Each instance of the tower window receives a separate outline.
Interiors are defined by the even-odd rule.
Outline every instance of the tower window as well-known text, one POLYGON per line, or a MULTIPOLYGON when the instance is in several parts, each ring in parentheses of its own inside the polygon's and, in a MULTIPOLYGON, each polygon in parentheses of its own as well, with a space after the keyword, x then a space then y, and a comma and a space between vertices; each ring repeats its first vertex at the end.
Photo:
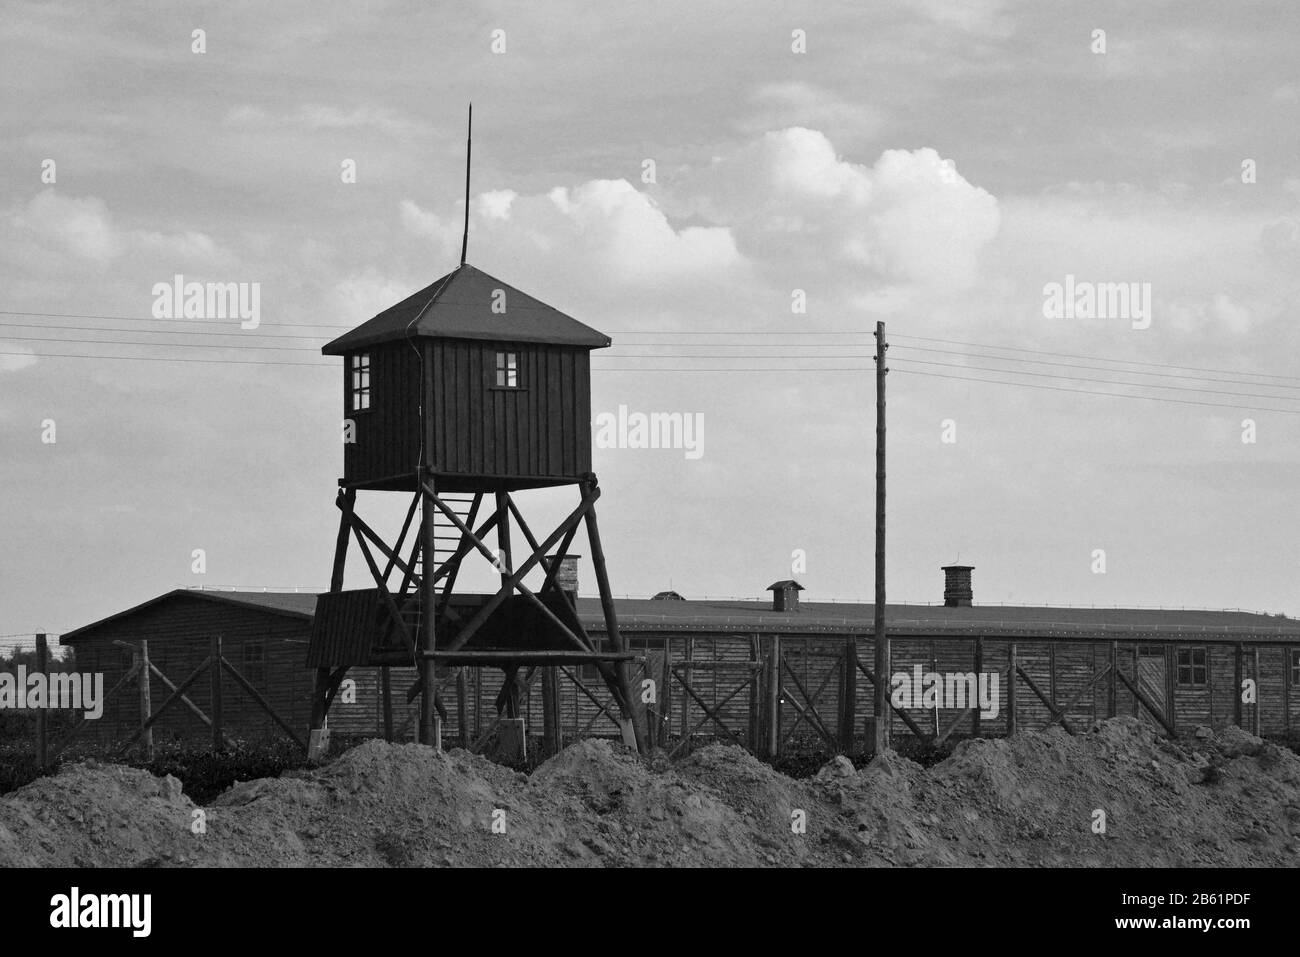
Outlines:
POLYGON ((368 410, 370 406, 370 353, 360 353, 350 356, 351 386, 350 394, 351 398, 350 409, 354 412, 368 410))
POLYGON ((1208 674, 1206 648, 1180 648, 1177 654, 1177 677, 1178 685, 1182 687, 1206 687, 1208 674))
POLYGON ((518 353, 506 352, 496 352, 496 386, 502 388, 518 388, 518 353))

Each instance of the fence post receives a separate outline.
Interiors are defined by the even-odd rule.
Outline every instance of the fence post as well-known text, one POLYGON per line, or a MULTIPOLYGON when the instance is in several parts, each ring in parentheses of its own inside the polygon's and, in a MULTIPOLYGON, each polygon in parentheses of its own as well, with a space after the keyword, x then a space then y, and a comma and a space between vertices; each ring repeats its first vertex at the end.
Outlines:
POLYGON ((1176 695, 1176 667, 1177 663, 1172 644, 1165 643, 1165 682, 1166 704, 1166 717, 1169 727, 1177 729, 1176 695))
POLYGON ((975 641, 974 660, 974 669, 976 677, 976 700, 974 709, 972 713, 972 733, 974 737, 980 737, 982 732, 980 704, 978 700, 980 683, 983 670, 983 636, 977 636, 975 641))
POLYGON ((780 636, 773 634, 771 641, 771 650, 769 656, 768 679, 768 733, 767 750, 769 758, 775 759, 779 756, 781 725, 780 702, 780 671, 781 663, 780 636))
POLYGON ((1008 656, 1009 660, 1008 673, 1007 700, 1007 730, 1008 736, 1014 736, 1017 730, 1016 725, 1016 694, 1018 662, 1017 655, 1017 645, 1014 641, 1009 643, 1008 656))
MULTIPOLYGON (((48 731, 47 708, 36 709, 37 763, 38 768, 43 770, 46 766, 48 761, 48 731)), ((44 675, 48 675, 48 651, 46 634, 41 633, 35 635, 36 647, 36 664, 38 672, 44 675)))
MULTIPOLYGON (((140 706, 141 724, 144 725, 152 715, 150 669, 150 663, 147 640, 141 639, 138 655, 138 662, 140 670, 137 680, 140 691, 140 706)), ((150 726, 144 729, 143 741, 145 760, 151 763, 155 757, 153 731, 150 726)))
POLYGON ((664 653, 662 669, 662 686, 660 690, 660 726, 657 736, 660 745, 666 748, 671 737, 673 667, 672 662, 672 640, 670 636, 665 636, 664 643, 664 653))
POLYGON ((211 706, 213 750, 219 751, 223 749, 223 714, 221 666, 222 656, 222 636, 212 636, 209 667, 210 671, 211 706))
MULTIPOLYGON (((682 706, 680 720, 680 740, 686 740, 690 726, 688 722, 691 703, 689 695, 682 693, 682 706)), ((687 636, 685 640, 685 646, 684 665, 687 672, 687 680, 694 679, 690 666, 693 659, 694 636, 687 636)), ((686 748, 690 747, 688 742, 686 748)))
POLYGON ((1117 703, 1118 645, 1117 641, 1110 641, 1109 646, 1109 660, 1108 709, 1107 718, 1113 718, 1117 716, 1117 703))
POLYGON ((841 704, 840 729, 841 735, 841 748, 844 754, 849 755, 853 752, 855 732, 857 689, 857 640, 855 635, 847 638, 843 668, 843 698, 841 704))
POLYGON ((1253 667, 1252 676, 1256 684, 1256 691, 1253 715, 1253 732, 1256 736, 1260 736, 1261 726, 1260 720, 1262 692, 1261 688, 1260 657, 1259 646, 1254 646, 1253 651, 1253 667))
POLYGON ((544 666, 541 670, 542 684, 543 731, 543 751, 548 756, 552 756, 560 752, 560 737, 558 705, 559 701, 558 691, 557 668, 544 666))
MULTIPOLYGON (((1239 641, 1234 647, 1234 690, 1233 694, 1234 706, 1234 723, 1239 727, 1243 727, 1243 708, 1242 695, 1243 673, 1243 646, 1239 641)), ((1210 656, 1207 652, 1207 665, 1210 656)))
POLYGON ((458 670, 456 682, 457 692, 457 713, 460 738, 460 747, 468 750, 471 741, 469 729, 468 699, 469 695, 469 683, 467 670, 463 667, 458 670))
POLYGON ((385 741, 392 744, 394 736, 394 724, 392 702, 391 681, 390 668, 385 665, 380 668, 382 716, 385 741))

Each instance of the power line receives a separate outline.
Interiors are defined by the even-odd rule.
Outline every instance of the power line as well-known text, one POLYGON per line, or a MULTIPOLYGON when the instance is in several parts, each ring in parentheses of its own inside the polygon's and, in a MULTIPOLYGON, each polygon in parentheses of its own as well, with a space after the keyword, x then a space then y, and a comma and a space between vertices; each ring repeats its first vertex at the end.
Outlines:
POLYGON ((308 347, 243 344, 196 343, 156 343, 132 341, 59 337, 5 336, 4 340, 14 342, 57 342, 110 345, 115 346, 137 346, 149 348, 202 348, 224 350, 258 349, 262 350, 319 352, 319 350, 308 347))
MULTIPOLYGON (((1177 365, 1100 357, 996 345, 992 344, 932 337, 897 335, 895 338, 934 342, 955 345, 965 345, 977 348, 987 348, 1041 355, 1134 365, 1226 374, 1232 374, 1235 370, 1214 369, 1177 365)), ((1236 374, 1260 376, 1270 378, 1280 378, 1300 382, 1300 377, 1267 373, 1247 372, 1241 371, 1236 374)))
MULTIPOLYGON (((916 336, 894 333, 896 339, 931 342, 1101 362, 1223 374, 1236 374, 1285 379, 1300 382, 1300 377, 1269 373, 1218 369, 1103 357, 999 345, 992 343, 938 337, 916 336)), ((831 336, 872 336, 871 330, 855 330, 833 331, 809 330, 801 332, 741 330, 660 330, 614 330, 609 335, 648 336, 784 336, 796 338, 831 336)), ((51 318, 84 319, 175 324, 181 323, 202 325, 235 320, 202 319, 163 319, 152 317, 88 314, 73 314, 0 310, 0 315, 51 318)), ((352 329, 356 324, 322 323, 287 323, 263 322, 257 327, 352 329)), ((326 338, 326 336, 275 336, 279 338, 326 338)), ((658 345, 654 343, 638 342, 633 345, 658 345)), ((755 346, 779 348, 781 344, 755 346)), ((825 347, 834 347, 837 343, 827 343, 825 347)), ((665 345, 680 345, 685 343, 668 343, 665 345)), ((131 330, 103 330, 108 331, 135 331, 131 330)))
POLYGON ((1029 371, 1011 370, 927 360, 909 359, 895 360, 909 364, 933 366, 991 372, 1000 374, 1030 376, 1038 378, 1050 378, 1152 389, 1161 389, 1202 394, 1215 394, 1241 398, 1261 398, 1286 401, 1300 401, 1300 398, 1292 399, 1290 397, 1267 394, 1228 391, 1224 390, 1192 388, 1154 383, 1134 383, 1078 376, 1064 375, 1057 373, 1042 373, 1029 371))
MULTIPOLYGON (((1274 384, 1228 379, 1206 379, 1201 377, 1166 373, 1109 369, 1102 367, 966 353, 949 350, 938 350, 903 346, 904 350, 909 349, 1009 362, 1034 363, 1039 365, 1096 371, 1113 374, 1181 379, 1196 382, 1210 382, 1280 389, 1300 390, 1300 386, 1274 384)), ((1011 369, 1003 369, 903 359, 907 362, 1012 374, 1099 382, 1109 384, 1227 394, 1237 396, 1250 396, 1288 400, 1286 396, 1230 392, 1209 389, 1187 388, 1150 383, 1095 379, 1050 373, 1027 372, 1011 369)), ((612 359, 637 358, 707 359, 756 359, 774 361, 779 357, 758 355, 713 353, 696 355, 678 354, 621 354, 594 357, 612 359)), ((835 355, 787 355, 779 358, 820 360, 867 359, 871 355, 839 353, 835 355)))
MULTIPOLYGON (((98 326, 80 326, 66 325, 52 326, 45 324, 19 323, 0 322, 0 328, 28 328, 46 331, 85 331, 119 333, 135 335, 172 335, 195 336, 242 336, 249 338, 298 339, 321 341, 329 337, 315 335, 267 334, 251 337, 247 336, 251 330, 224 332, 114 328, 98 326)), ((156 320, 160 322, 167 322, 170 320, 156 320)))
MULTIPOLYGON (((1108 363, 1223 374, 1236 374, 1270 378, 1279 378, 1300 382, 1300 377, 1269 373, 1218 369, 1103 357, 999 345, 992 343, 936 337, 895 334, 898 339, 939 343, 1108 363)), ((853 336, 870 337, 871 330, 823 331, 811 330, 796 332, 781 331, 725 330, 706 331, 688 330, 661 330, 616 330, 609 335, 650 336, 784 336, 798 339, 829 336, 853 336)), ((162 319, 150 317, 86 314, 72 314, 0 310, 0 315, 57 318, 203 325, 234 320, 203 319, 162 319)), ((331 323, 285 323, 263 322, 257 328, 268 327, 305 329, 310 328, 331 328, 352 329, 355 325, 331 323)), ((135 332, 135 330, 103 329, 99 327, 58 327, 89 331, 135 332)), ((781 348, 787 345, 782 343, 755 343, 753 348, 781 348)), ((328 336, 300 336, 274 335, 274 338, 322 339, 328 336)), ((635 342, 635 346, 670 345, 686 345, 686 343, 657 343, 635 342)), ((826 343, 815 347, 828 348, 854 343, 826 343)), ((700 346, 719 345, 742 345, 737 343, 701 343, 700 346)), ((224 335, 220 333, 194 332, 195 335, 224 335)), ((31 324, 0 324, 4 325, 27 326, 31 324)))
MULTIPOLYGON (((1084 365, 984 354, 967 353, 956 350, 946 350, 915 346, 903 346, 903 350, 954 355, 970 358, 987 359, 1004 362, 1032 363, 1036 365, 1107 372, 1106 373, 1181 379, 1190 381, 1248 385, 1280 389, 1300 390, 1300 386, 1247 381, 1243 380, 1215 378, 1203 378, 1199 376, 1135 370, 1131 371, 1084 365)), ((1118 361, 1116 360, 1096 360, 1100 361, 1118 361)), ((1011 373, 1015 370, 1004 370, 1011 373)))
MULTIPOLYGON (((1300 410, 1260 407, 1250 403, 1238 404, 1212 403, 1127 393, 1103 392, 1094 390, 1047 386, 1040 384, 922 372, 917 370, 899 369, 908 374, 993 384, 1132 399, 1142 399, 1219 408, 1240 409, 1244 408, 1287 414, 1300 414, 1300 410)), ((325 369, 334 367, 329 362, 315 363, 149 356, 114 356, 52 353, 34 353, 0 351, 0 355, 139 361, 315 367, 325 369)), ((797 367, 771 368, 743 367, 687 368, 605 368, 601 371, 625 373, 798 373, 857 372, 868 371, 871 367, 862 366, 805 368, 797 367)), ((1137 383, 1112 382, 1105 380, 1085 380, 1131 388, 1156 387, 1137 383)), ((973 368, 955 365, 951 368, 973 368)), ((1005 373, 1009 370, 988 370, 1005 373)), ((1283 398, 1275 395, 1265 398, 1283 398)))
MULTIPOLYGON (((193 319, 145 317, 89 314, 63 314, 4 310, 0 310, 0 315, 21 316, 50 318, 91 319, 113 321, 149 322, 173 324, 181 323, 188 324, 210 324, 216 322, 228 322, 239 321, 235 319, 220 320, 216 319, 193 319)), ((340 324, 308 323, 283 323, 267 322, 259 323, 259 327, 320 328, 338 328, 351 329, 354 325, 340 324)))
MULTIPOLYGON (((52 357, 109 360, 204 363, 211 364, 231 364, 281 366, 296 366, 322 368, 336 368, 333 364, 328 362, 312 363, 276 361, 274 360, 264 361, 229 359, 209 359, 185 357, 97 355, 53 353, 43 352, 38 353, 26 352, 0 351, 0 355, 40 358, 52 357)), ((126 342, 121 345, 131 345, 126 342)))
POLYGON ((1151 396, 1134 394, 1103 392, 1094 390, 1044 385, 1040 384, 967 377, 941 373, 934 373, 908 369, 898 369, 904 374, 1028 388, 1102 396, 1221 408, 1239 410, 1244 409, 1253 411, 1274 412, 1284 414, 1300 415, 1300 409, 1284 409, 1255 406, 1251 404, 1238 405, 1221 403, 1200 402, 1163 396, 1151 396))
MULTIPOLYGON (((901 359, 909 363, 1045 378, 1055 378, 1104 384, 1223 395, 1239 398, 1274 398, 1286 400, 1285 396, 1164 385, 1157 383, 1130 382, 1089 377, 996 368, 921 360, 901 359)), ((235 351, 254 350, 317 352, 311 347, 263 345, 252 343, 229 344, 213 343, 155 343, 85 338, 28 336, 12 336, 11 340, 21 342, 58 342, 153 348, 204 348, 235 351)), ((1300 386, 1276 385, 1228 379, 1204 379, 1194 376, 1154 372, 1115 370, 1100 367, 978 354, 972 355, 952 350, 939 350, 922 347, 903 347, 917 350, 1000 361, 1017 362, 1126 375, 1171 378, 1228 384, 1253 385, 1279 389, 1300 389, 1300 386)), ((615 355, 599 355, 594 358, 605 360, 631 359, 716 360, 757 359, 767 361, 791 359, 818 361, 839 361, 845 359, 868 359, 871 355, 861 354, 763 356, 739 353, 678 354, 638 353, 620 353, 615 355)), ((119 356, 125 359, 163 359, 163 357, 141 357, 119 356)), ((225 360, 178 359, 177 361, 198 361, 217 362, 225 360)), ((284 363, 294 365, 330 365, 323 363, 284 363)), ((236 333, 197 333, 203 335, 236 335, 236 333)), ((135 330, 104 330, 135 334, 135 330)), ((176 335, 192 335, 196 333, 175 332, 176 335)), ((273 364, 269 361, 244 364, 273 364)))
MULTIPOLYGON (((1241 399, 1255 398, 1289 400, 1286 396, 1201 389, 1142 382, 1133 382, 1078 376, 1024 371, 902 358, 901 362, 999 374, 1061 379, 1117 386, 1129 389, 1158 389, 1220 395, 1241 399)), ((270 360, 245 360, 226 358, 203 358, 164 356, 136 356, 0 351, 0 355, 138 361, 289 366, 307 366, 321 368, 335 368, 332 362, 293 362, 270 360)), ((863 366, 712 367, 648 367, 612 368, 605 366, 602 371, 626 373, 644 372, 765 373, 778 372, 819 373, 830 372, 859 372, 871 368, 863 366)), ((1242 406, 1210 402, 1198 402, 1146 395, 1047 386, 1021 382, 930 373, 930 376, 968 381, 1126 398, 1174 402, 1220 408, 1256 408, 1249 403, 1242 406)), ((603 359, 754 359, 773 362, 789 359, 817 361, 868 358, 854 354, 838 354, 834 356, 798 355, 769 356, 732 354, 692 355, 670 354, 598 356, 603 359)), ((193 344, 188 343, 170 344, 100 340, 30 338, 14 337, 22 341, 52 341, 81 342, 117 346, 237 349, 267 349, 305 351, 316 351, 305 347, 258 346, 252 343, 241 344, 237 346, 205 343, 193 344)), ((1132 375, 1160 375, 1141 371, 1110 370, 1070 364, 1041 362, 1040 364, 1132 375)), ((1266 388, 1292 388, 1287 386, 1258 382, 1241 382, 1236 384, 1262 386, 1266 388)), ((995 356, 971 356, 999 361, 1039 362, 1037 360, 1018 360, 995 356)), ((1296 409, 1264 408, 1260 410, 1294 415, 1296 409)), ((1009 347, 990 346, 995 348, 1051 355, 1070 355, 1016 349, 1009 347)), ((1193 371, 1219 371, 1215 370, 1198 370, 1191 367, 1167 366, 1171 368, 1187 368, 1193 371)), ((915 374, 926 374, 915 370, 900 370, 915 374)), ((1199 381, 1194 377, 1171 376, 1199 381)), ((1232 380, 1203 380, 1208 381, 1225 381, 1232 385, 1232 380)), ((921 351, 921 347, 905 347, 921 351)), ((935 340, 960 344, 950 340, 935 340)), ((1096 361, 1123 361, 1100 359, 1096 361)), ((705 346, 726 344, 701 344, 705 346)))

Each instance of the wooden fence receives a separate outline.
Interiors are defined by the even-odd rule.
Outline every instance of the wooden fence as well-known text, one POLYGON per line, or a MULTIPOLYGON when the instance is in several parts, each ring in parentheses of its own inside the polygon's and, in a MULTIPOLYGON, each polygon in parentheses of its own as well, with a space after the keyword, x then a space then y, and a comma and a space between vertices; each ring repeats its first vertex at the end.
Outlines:
MULTIPOLYGON (((907 637, 894 638, 891 670, 998 675, 997 716, 984 717, 975 702, 961 708, 891 707, 890 736, 937 747, 955 736, 994 736, 1058 726, 1073 734, 1098 719, 1123 714, 1136 715, 1166 734, 1229 721, 1256 733, 1289 734, 1300 719, 1300 697, 1292 693, 1300 647, 1280 640, 1246 643, 1181 637, 1156 643, 1133 640, 1045 639, 1031 636, 907 637), (1202 685, 1189 687, 1178 678, 1187 649, 1196 649, 1193 670, 1202 685), (1240 689, 1247 677, 1257 684, 1255 701, 1246 701, 1240 689)), ((738 745, 769 760, 799 752, 855 753, 872 742, 873 652, 870 635, 658 635, 630 634, 632 689, 642 707, 650 744, 675 757, 712 741, 738 745)), ((588 668, 554 666, 520 671, 516 716, 503 707, 499 669, 451 667, 440 672, 444 741, 475 751, 495 749, 503 737, 517 737, 544 756, 592 734, 619 737, 618 712, 603 681, 588 668)), ((232 682, 247 695, 237 706, 259 708, 301 748, 302 736, 222 653, 222 638, 213 637, 207 657, 176 683, 151 662, 148 641, 113 643, 131 654, 131 665, 104 697, 138 696, 138 723, 111 749, 115 756, 137 746, 152 755, 154 726, 168 712, 185 708, 210 732, 214 749, 228 744, 229 718, 223 688, 232 682), (209 688, 206 712, 185 693, 206 678, 209 688)), ((417 712, 408 691, 413 668, 352 669, 354 704, 336 700, 328 720, 336 735, 411 740, 417 712)), ((59 741, 50 741, 45 713, 37 711, 37 761, 47 766, 86 725, 84 715, 59 741)), ((37 666, 44 671, 49 660, 44 636, 37 637, 37 666)))
MULTIPOLYGON (((233 680, 261 710, 265 711, 280 729, 305 752, 306 746, 301 737, 222 652, 222 637, 216 635, 210 639, 209 655, 177 685, 150 660, 148 640, 136 642, 114 641, 114 645, 132 654, 132 664, 104 696, 102 706, 134 685, 138 697, 140 725, 123 740, 111 747, 110 756, 122 756, 140 741, 146 761, 154 757, 153 727, 172 707, 183 706, 210 730, 213 749, 218 751, 233 744, 225 726, 223 700, 225 681, 233 680), (210 714, 202 710, 185 692, 206 675, 210 686, 210 714), (155 679, 168 693, 157 708, 153 708, 153 683, 155 679)), ((46 709, 36 711, 36 759, 39 767, 47 767, 77 737, 90 719, 83 713, 70 730, 57 741, 50 741, 46 709)), ((38 670, 46 674, 48 667, 48 649, 46 635, 36 635, 36 657, 38 670)))

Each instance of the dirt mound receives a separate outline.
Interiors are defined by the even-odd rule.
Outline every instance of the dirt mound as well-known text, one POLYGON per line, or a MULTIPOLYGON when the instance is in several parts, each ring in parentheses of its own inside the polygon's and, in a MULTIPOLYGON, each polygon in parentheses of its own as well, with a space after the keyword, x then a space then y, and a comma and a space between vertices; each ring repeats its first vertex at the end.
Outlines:
POLYGON ((648 761, 607 740, 578 741, 527 777, 459 749, 441 754, 420 746, 369 741, 319 769, 238 784, 201 809, 184 796, 176 779, 113 765, 78 763, 0 799, 0 864, 15 866, 352 866, 583 866, 1004 865, 1152 866, 1293 865, 1300 861, 1300 757, 1233 727, 1170 742, 1133 718, 1116 718, 1073 737, 1058 729, 1006 739, 963 741, 948 759, 929 769, 889 752, 859 770, 837 757, 810 779, 790 780, 738 748, 714 744, 670 765, 662 756, 648 761))
POLYGON ((114 765, 89 762, 72 766, 55 777, 43 777, 0 800, 0 864, 15 866, 135 866, 152 855, 174 851, 178 858, 194 805, 183 795, 180 782, 171 776, 160 778, 145 771, 114 765))

